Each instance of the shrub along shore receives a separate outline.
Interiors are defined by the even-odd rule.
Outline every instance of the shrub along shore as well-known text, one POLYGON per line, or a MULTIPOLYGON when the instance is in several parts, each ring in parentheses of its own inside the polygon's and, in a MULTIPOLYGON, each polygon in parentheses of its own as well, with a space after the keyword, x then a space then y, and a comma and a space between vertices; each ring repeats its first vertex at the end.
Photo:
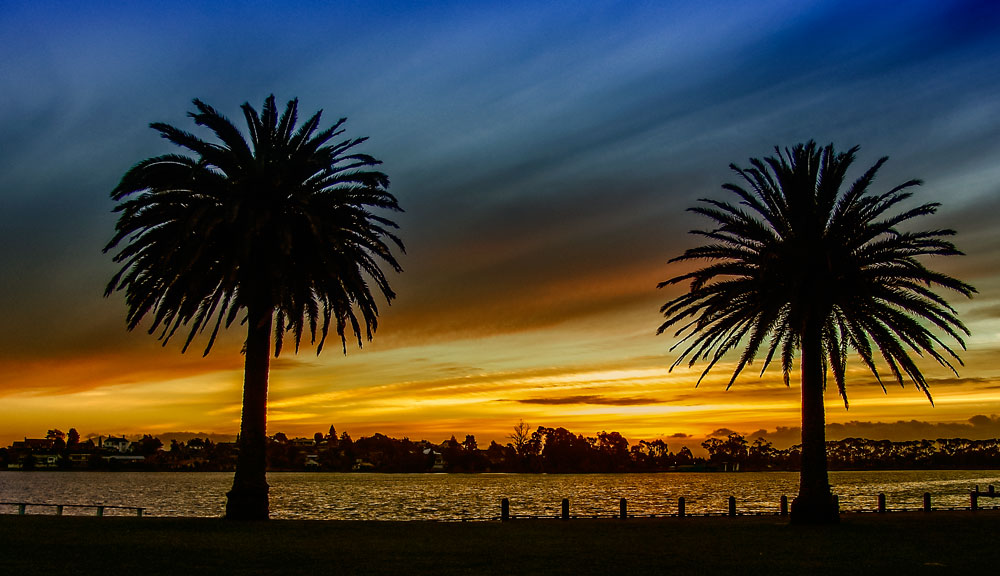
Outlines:
POLYGON ((224 519, 39 516, 0 515, 0 574, 186 574, 437 574, 717 574, 962 574, 1000 566, 1000 510, 974 512, 845 514, 840 524, 829 526, 791 526, 780 517, 678 518, 614 520, 518 520, 502 523, 311 521, 279 520, 238 524, 224 519))

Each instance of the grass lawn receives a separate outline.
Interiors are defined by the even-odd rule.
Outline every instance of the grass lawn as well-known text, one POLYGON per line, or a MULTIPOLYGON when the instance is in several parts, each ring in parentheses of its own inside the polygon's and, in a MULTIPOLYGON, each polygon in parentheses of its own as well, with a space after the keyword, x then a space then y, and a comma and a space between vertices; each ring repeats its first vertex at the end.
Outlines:
POLYGON ((1000 511, 872 514, 845 514, 839 526, 793 527, 779 517, 600 520, 524 520, 470 523, 317 521, 274 520, 260 523, 233 523, 221 519, 41 516, 0 515, 0 574, 142 575, 147 574, 213 575, 238 574, 628 574, 635 576, 647 574, 835 574, 842 575, 867 574, 976 574, 1000 568, 1000 511))

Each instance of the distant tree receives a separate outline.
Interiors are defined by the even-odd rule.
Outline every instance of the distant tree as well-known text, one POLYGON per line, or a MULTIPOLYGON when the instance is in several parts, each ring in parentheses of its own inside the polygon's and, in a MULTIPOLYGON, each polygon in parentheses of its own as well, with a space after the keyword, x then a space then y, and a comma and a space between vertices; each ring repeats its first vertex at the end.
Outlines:
POLYGON ((462 471, 462 445, 457 440, 453 434, 449 439, 442 444, 442 455, 447 471, 462 471))
POLYGON ((80 436, 78 432, 75 428, 70 428, 67 434, 66 440, 67 446, 72 447, 77 446, 80 442, 80 436))
POLYGON ((64 440, 66 436, 65 433, 58 429, 51 429, 47 431, 45 438, 52 440, 64 440))
POLYGON ((638 444, 632 447, 633 456, 637 464, 641 464, 643 468, 654 470, 659 470, 664 469, 671 464, 671 455, 669 451, 668 446, 662 439, 658 439, 651 441, 641 440, 638 444))
POLYGON ((478 444, 474 435, 467 435, 465 439, 462 444, 463 450, 467 452, 472 452, 478 450, 478 444))
POLYGON ((603 431, 598 434, 597 441, 597 449, 600 459, 599 470, 603 472, 622 472, 626 470, 630 462, 629 447, 629 441, 618 432, 609 432, 603 431))
POLYGON ((196 99, 191 117, 196 125, 208 128, 218 142, 209 142, 162 122, 150 125, 169 141, 195 155, 169 154, 143 160, 128 170, 111 194, 120 215, 114 235, 104 252, 120 248, 113 260, 123 266, 110 280, 105 295, 124 289, 129 331, 151 316, 149 331, 166 343, 183 325, 188 331, 183 350, 207 327, 210 331, 204 354, 210 351, 222 326, 229 327, 238 319, 246 325, 244 391, 237 466, 231 491, 227 495, 227 519, 267 519, 269 486, 266 481, 266 402, 272 337, 277 358, 287 331, 297 349, 306 330, 319 353, 331 329, 339 336, 345 352, 349 333, 356 337, 359 346, 376 332, 378 309, 372 290, 391 301, 395 296, 381 267, 402 271, 391 250, 404 245, 392 232, 396 225, 373 210, 399 211, 397 201, 388 191, 388 176, 373 169, 380 161, 354 150, 365 138, 332 141, 343 134, 344 118, 319 133, 320 113, 316 113, 297 128, 297 99, 289 101, 280 116, 273 95, 266 98, 260 113, 248 104, 242 106, 249 135, 249 143, 237 127, 215 109, 196 99))
POLYGON ((518 455, 525 456, 526 454, 526 449, 531 437, 530 426, 521 420, 514 426, 513 433, 508 436, 518 455))
POLYGON ((751 465, 758 468, 764 468, 771 464, 775 451, 772 443, 766 440, 762 437, 758 437, 748 448, 748 460, 751 465))
POLYGON ((148 434, 144 434, 136 443, 137 447, 137 451, 140 455, 147 456, 151 456, 160 451, 163 445, 161 440, 148 434))
POLYGON ((947 275, 931 271, 917 260, 919 256, 961 254, 946 238, 954 234, 952 230, 904 231, 898 227, 918 217, 933 214, 939 205, 933 202, 895 213, 919 181, 911 180, 882 193, 871 193, 869 187, 886 158, 881 159, 845 190, 841 190, 858 148, 837 154, 831 145, 821 149, 811 141, 762 160, 752 158, 749 170, 730 165, 744 182, 723 186, 738 198, 735 203, 706 199, 690 210, 712 220, 717 227, 693 232, 705 238, 708 243, 688 250, 670 262, 708 260, 706 267, 662 281, 660 287, 690 281, 689 291, 665 303, 660 310, 666 317, 657 334, 674 328, 683 348, 673 366, 707 361, 702 378, 731 351, 742 348, 729 384, 760 354, 764 354, 762 374, 777 354, 787 386, 796 352, 800 354, 802 401, 802 445, 799 493, 792 506, 793 523, 826 523, 838 520, 827 472, 823 394, 830 371, 846 404, 847 353, 852 350, 881 383, 874 359, 878 353, 901 386, 905 376, 930 398, 928 383, 909 353, 924 354, 952 369, 949 357, 960 363, 958 355, 928 328, 935 327, 963 346, 962 334, 969 334, 951 306, 930 288, 940 287, 971 297, 976 289, 947 275))
POLYGON ((350 470, 353 465, 355 456, 354 453, 354 444, 350 435, 345 431, 341 433, 339 441, 339 449, 342 459, 347 470, 350 470))
POLYGON ((489 470, 497 472, 512 471, 520 471, 517 452, 513 444, 501 445, 492 440, 486 451, 485 456, 489 470))
POLYGON ((593 472, 597 466, 595 459, 596 451, 591 443, 581 435, 576 435, 564 428, 538 428, 544 439, 541 455, 543 470, 547 472, 558 473, 585 472, 593 472))
POLYGON ((693 454, 689 448, 683 445, 682 447, 678 452, 676 456, 676 460, 678 465, 689 465, 694 462, 694 458, 693 454))

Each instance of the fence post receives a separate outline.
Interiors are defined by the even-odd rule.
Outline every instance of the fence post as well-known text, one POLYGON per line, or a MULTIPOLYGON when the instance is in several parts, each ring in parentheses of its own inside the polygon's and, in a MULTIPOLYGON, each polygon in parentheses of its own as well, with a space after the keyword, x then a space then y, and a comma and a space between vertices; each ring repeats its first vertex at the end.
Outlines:
POLYGON ((140 507, 136 509, 136 516, 140 518, 143 516, 143 508, 140 507))
POLYGON ((977 511, 978 509, 978 491, 973 491, 971 494, 971 510, 973 511, 977 511))
POLYGON ((678 516, 681 518, 685 517, 685 497, 679 497, 678 502, 678 516))
POLYGON ((104 513, 104 507, 103 505, 99 505, 98 507, 97 505, 97 516, 99 517, 103 517, 104 513))
POLYGON ((18 507, 18 511, 19 515, 25 515, 26 513, 26 504, 19 504, 18 507))
POLYGON ((621 498, 619 503, 620 507, 620 513, 619 518, 623 520, 628 519, 627 505, 627 501, 625 497, 621 498))
POLYGON ((57 505, 56 508, 56 515, 61 516, 63 515, 63 505, 57 505))
POLYGON ((730 496, 728 500, 728 513, 729 517, 736 517, 736 500, 734 496, 730 496))
POLYGON ((990 484, 989 486, 988 484, 988 494, 991 496, 995 495, 995 489, 994 485, 990 484))
POLYGON ((880 513, 886 513, 886 497, 884 493, 879 493, 877 497, 877 511, 880 513))
POLYGON ((563 520, 569 520, 569 499, 567 498, 562 499, 561 518, 563 520))
POLYGON ((923 512, 931 512, 932 508, 931 503, 931 495, 928 491, 923 494, 923 512))
POLYGON ((837 515, 841 514, 840 513, 839 500, 839 495, 833 493, 832 497, 834 510, 837 515))
POLYGON ((501 501, 501 521, 509 521, 509 499, 504 497, 501 501))
POLYGON ((780 516, 788 516, 788 499, 786 495, 782 495, 780 499, 780 516))

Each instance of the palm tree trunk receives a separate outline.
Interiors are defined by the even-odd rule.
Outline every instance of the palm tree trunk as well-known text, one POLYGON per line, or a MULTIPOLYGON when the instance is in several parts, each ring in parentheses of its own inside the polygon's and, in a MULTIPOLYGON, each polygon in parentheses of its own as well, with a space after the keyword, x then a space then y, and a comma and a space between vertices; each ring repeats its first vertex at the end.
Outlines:
POLYGON ((821 324, 813 320, 807 321, 801 339, 802 442, 799 495, 793 500, 791 511, 791 522, 799 524, 819 524, 834 523, 838 521, 838 513, 829 485, 825 439, 824 382, 823 350, 821 324))
POLYGON ((245 377, 242 416, 238 448, 239 452, 232 490, 227 495, 226 518, 238 520, 267 520, 269 513, 268 495, 269 489, 266 479, 266 412, 271 330, 273 310, 271 305, 258 305, 248 308, 248 331, 245 355, 245 377))

